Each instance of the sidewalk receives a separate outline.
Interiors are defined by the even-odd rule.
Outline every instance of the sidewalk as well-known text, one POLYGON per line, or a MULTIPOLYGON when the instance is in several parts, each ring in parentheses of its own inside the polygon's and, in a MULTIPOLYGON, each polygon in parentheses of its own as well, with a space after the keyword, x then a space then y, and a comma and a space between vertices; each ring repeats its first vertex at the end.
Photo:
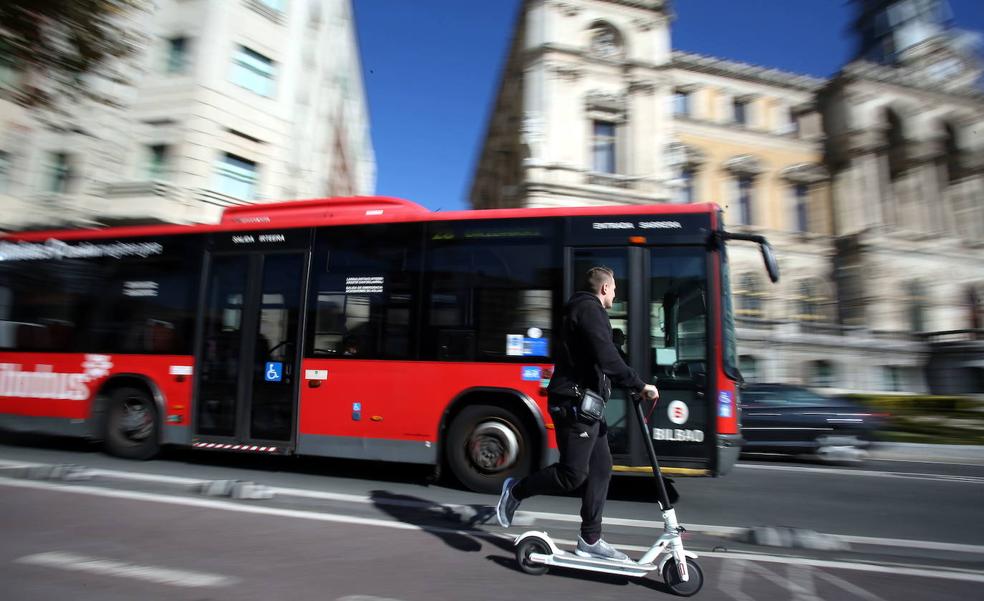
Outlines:
POLYGON ((878 442, 872 445, 868 450, 870 460, 902 460, 917 461, 921 460, 954 463, 963 463, 977 465, 984 465, 984 446, 978 445, 958 445, 878 442))

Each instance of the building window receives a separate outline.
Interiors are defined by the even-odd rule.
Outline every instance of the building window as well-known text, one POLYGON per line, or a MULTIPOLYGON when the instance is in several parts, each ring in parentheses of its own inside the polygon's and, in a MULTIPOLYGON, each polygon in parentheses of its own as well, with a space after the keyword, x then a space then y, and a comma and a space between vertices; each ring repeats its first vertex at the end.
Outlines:
POLYGON ((902 367, 898 366, 883 366, 884 386, 885 390, 895 392, 900 392, 904 390, 904 372, 902 367))
POLYGON ((240 46, 235 56, 232 77, 233 82, 262 96, 269 97, 273 96, 275 71, 274 62, 270 59, 244 46, 240 46))
POLYGON ((683 90, 676 90, 674 93, 674 116, 691 116, 691 93, 683 90))
POLYGON ((244 199, 254 199, 258 172, 257 163, 231 154, 226 153, 220 161, 217 167, 217 190, 221 193, 226 195, 244 199))
POLYGON ((257 0, 258 2, 271 10, 281 13, 283 13, 285 9, 286 5, 286 0, 257 0))
POLYGON ((795 210, 795 223, 797 232, 807 232, 809 228, 808 216, 809 212, 809 186, 804 183, 799 183, 794 186, 795 210))
POLYGON ((0 150, 0 194, 8 193, 10 186, 11 159, 10 154, 6 151, 0 150))
POLYGON ((612 26, 606 23, 599 23, 592 28, 590 52, 593 56, 605 59, 616 59, 622 56, 622 46, 621 37, 618 31, 612 26))
POLYGON ((756 357, 751 355, 741 355, 739 358, 739 370, 745 381, 754 381, 758 380, 758 362, 756 357))
POLYGON ((926 331, 926 301, 927 301, 925 288, 921 282, 914 281, 907 284, 909 323, 911 332, 922 332, 926 331))
POLYGON ((181 74, 186 72, 188 65, 188 39, 182 36, 168 39, 168 53, 166 69, 167 73, 172 74, 181 74))
POLYGON ((752 204, 753 176, 747 175, 739 175, 737 179, 738 191, 739 217, 739 223, 742 225, 752 225, 752 204))
POLYGON ((947 123, 945 127, 944 157, 948 184, 952 184, 963 177, 961 150, 957 142, 956 132, 954 128, 951 124, 947 123))
POLYGON ((830 362, 825 360, 818 360, 809 363, 809 374, 808 381, 810 385, 823 388, 833 387, 835 383, 834 365, 830 362))
POLYGON ((733 100, 733 120, 735 124, 746 126, 748 125, 748 116, 749 100, 742 98, 733 100))
POLYGON ((72 162, 72 158, 69 153, 61 152, 55 152, 50 154, 50 167, 48 185, 48 191, 54 193, 68 193, 71 185, 73 176, 72 162))
POLYGON ((685 166, 680 169, 679 186, 676 192, 677 200, 678 204, 689 204, 695 202, 694 182, 696 171, 693 166, 685 166))
POLYGON ((800 130, 799 117, 796 111, 792 109, 787 109, 786 116, 787 122, 785 128, 785 133, 791 134, 795 136, 799 134, 800 130))
POLYGON ((764 317, 762 300, 764 295, 760 281, 755 275, 745 273, 738 280, 739 287, 735 292, 737 304, 736 314, 741 317, 748 318, 760 319, 764 317))
POLYGON ((616 123, 607 121, 593 121, 592 156, 592 167, 595 172, 612 174, 616 173, 616 123))
POLYGON ((907 168, 906 154, 907 152, 907 144, 902 122, 897 113, 890 109, 885 111, 885 118, 887 126, 886 136, 889 173, 892 180, 898 179, 907 168))
POLYGON ((153 180, 166 178, 167 174, 169 154, 169 149, 167 145, 161 144, 148 145, 147 177, 153 180))

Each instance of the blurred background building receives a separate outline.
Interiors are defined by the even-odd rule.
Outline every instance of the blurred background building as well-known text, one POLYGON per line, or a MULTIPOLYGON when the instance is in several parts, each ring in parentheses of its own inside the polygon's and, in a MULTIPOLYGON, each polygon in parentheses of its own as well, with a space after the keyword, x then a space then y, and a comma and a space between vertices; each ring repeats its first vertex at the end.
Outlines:
MULTIPOLYGON (((133 85, 106 84, 117 105, 89 102, 71 108, 67 115, 44 115, 0 99, 0 229, 19 229, 75 224, 117 224, 154 221, 187 223, 217 221, 223 207, 259 201, 373 193, 375 185, 375 160, 369 132, 369 119, 350 0, 157 0, 126 16, 143 36, 137 51, 116 66, 133 85)), ((18 74, 8 70, 2 76, 15 85, 18 74)))
POLYGON ((767 283, 756 248, 731 245, 732 281, 738 320, 741 369, 748 380, 789 382, 852 390, 951 393, 984 392, 984 143, 984 94, 980 89, 981 64, 967 35, 952 30, 946 2, 931 0, 856 0, 856 57, 829 81, 671 49, 672 8, 668 0, 526 0, 522 7, 471 188, 474 208, 716 201, 725 208, 729 229, 765 233, 777 249, 784 278, 776 287, 767 283))

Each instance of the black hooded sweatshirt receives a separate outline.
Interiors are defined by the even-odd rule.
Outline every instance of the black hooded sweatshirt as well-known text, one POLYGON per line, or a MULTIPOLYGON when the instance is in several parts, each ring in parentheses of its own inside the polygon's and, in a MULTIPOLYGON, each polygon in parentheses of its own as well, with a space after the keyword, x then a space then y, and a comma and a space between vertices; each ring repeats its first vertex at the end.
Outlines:
POLYGON ((556 354, 555 369, 548 388, 548 393, 569 388, 572 383, 599 393, 607 400, 611 396, 611 384, 641 392, 645 385, 633 369, 626 365, 613 341, 611 324, 607 313, 597 295, 590 292, 577 292, 568 301, 564 308, 560 344, 556 354))

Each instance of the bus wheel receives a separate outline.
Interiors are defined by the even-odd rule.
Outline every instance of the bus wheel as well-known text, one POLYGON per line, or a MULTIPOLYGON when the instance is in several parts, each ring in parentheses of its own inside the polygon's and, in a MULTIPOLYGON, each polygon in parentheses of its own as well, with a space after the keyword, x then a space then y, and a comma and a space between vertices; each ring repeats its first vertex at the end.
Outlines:
POLYGON ((475 405, 464 408, 453 420, 447 437, 446 456, 450 469, 461 483, 468 488, 477 492, 498 493, 506 477, 521 477, 529 473, 532 464, 531 439, 528 429, 514 413, 500 407, 488 405, 475 405))
POLYGON ((143 460, 153 457, 159 450, 158 416, 156 406, 149 394, 142 389, 131 387, 119 387, 111 393, 107 410, 105 440, 106 451, 113 455, 126 458, 143 460))

